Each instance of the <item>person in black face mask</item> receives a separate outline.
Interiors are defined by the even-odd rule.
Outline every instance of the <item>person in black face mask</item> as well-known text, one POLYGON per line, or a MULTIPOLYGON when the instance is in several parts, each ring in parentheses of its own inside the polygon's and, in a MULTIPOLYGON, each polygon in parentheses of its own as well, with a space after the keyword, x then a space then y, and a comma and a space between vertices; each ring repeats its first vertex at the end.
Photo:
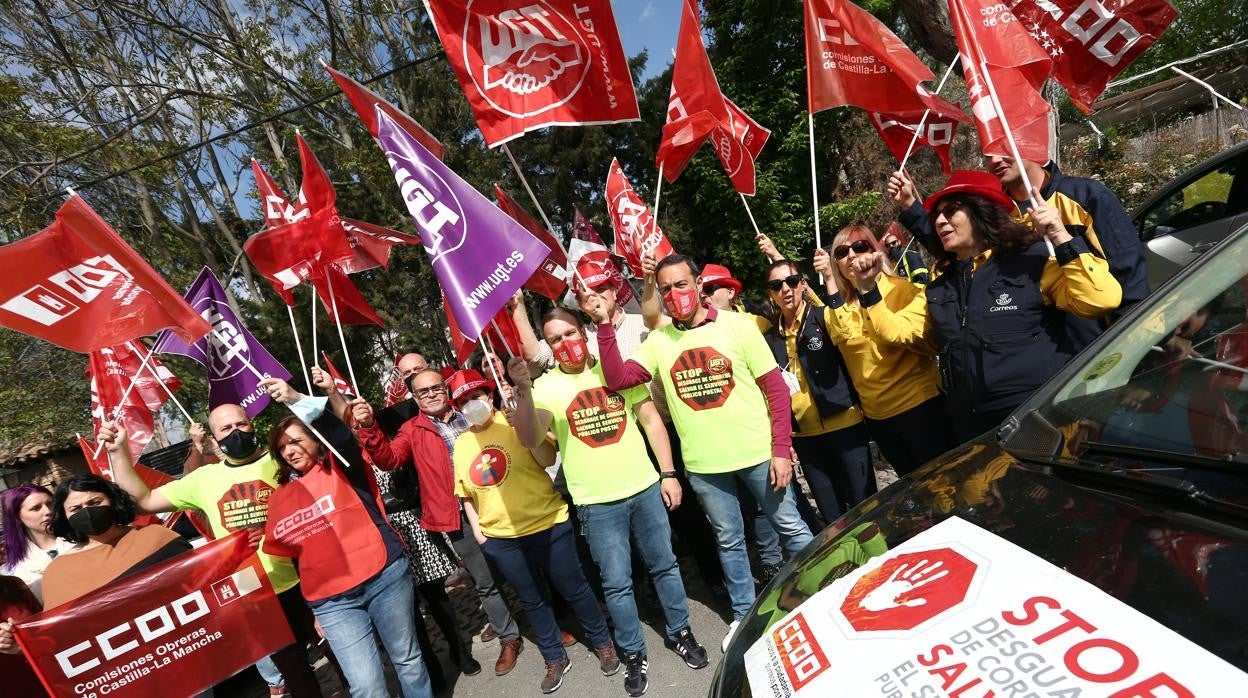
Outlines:
POLYGON ((45 608, 52 608, 189 550, 191 546, 173 531, 162 526, 131 527, 137 515, 134 500, 115 484, 93 474, 75 477, 62 483, 54 493, 51 529, 54 534, 83 546, 59 556, 49 566, 44 578, 45 608))

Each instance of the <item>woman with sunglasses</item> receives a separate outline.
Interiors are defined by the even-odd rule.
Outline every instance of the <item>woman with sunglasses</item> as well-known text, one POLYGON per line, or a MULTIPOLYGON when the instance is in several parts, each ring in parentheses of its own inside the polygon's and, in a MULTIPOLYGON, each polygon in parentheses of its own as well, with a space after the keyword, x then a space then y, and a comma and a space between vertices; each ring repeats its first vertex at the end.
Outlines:
POLYGON ((834 336, 854 386, 871 435, 887 460, 899 475, 905 475, 955 445, 939 388, 937 369, 931 355, 914 351, 906 347, 881 342, 875 332, 869 330, 854 282, 857 277, 855 261, 867 255, 884 257, 883 270, 877 280, 879 291, 888 307, 903 308, 922 294, 922 288, 900 277, 888 261, 886 253, 869 228, 863 225, 850 225, 838 232, 833 241, 831 256, 824 248, 816 249, 813 267, 838 294, 830 310, 835 325, 834 336))
POLYGON ((808 287, 794 261, 782 259, 772 263, 768 269, 766 286, 770 300, 779 312, 779 322, 764 334, 791 392, 794 449, 821 513, 829 523, 877 490, 868 446, 869 436, 842 358, 835 345, 837 331, 833 308, 819 305, 807 299, 808 287))
POLYGON ((939 356, 955 438, 963 442, 995 427, 1073 355, 1066 333, 1066 315, 1095 320, 1117 308, 1123 294, 1106 261, 1091 252, 1083 238, 1070 236, 1055 209, 1044 204, 1030 209, 1034 230, 1009 218, 1015 205, 994 176, 983 171, 955 171, 943 189, 924 201, 945 254, 936 264, 936 278, 904 308, 886 301, 878 280, 883 268, 883 256, 872 252, 853 261, 859 304, 868 310, 869 328, 884 342, 939 356), (1042 238, 1047 238, 1056 253, 1051 257, 1042 238))

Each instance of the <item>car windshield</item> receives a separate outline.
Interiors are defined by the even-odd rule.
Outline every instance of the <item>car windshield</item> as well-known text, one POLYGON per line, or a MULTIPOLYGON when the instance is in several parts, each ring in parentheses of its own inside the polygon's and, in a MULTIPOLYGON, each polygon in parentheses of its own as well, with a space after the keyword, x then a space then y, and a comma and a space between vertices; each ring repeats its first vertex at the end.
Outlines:
POLYGON ((1241 504, 1248 501, 1248 315, 1245 298, 1248 287, 1248 231, 1242 230, 1195 272, 1157 296, 1147 299, 1148 309, 1113 329, 1113 339, 1079 358, 1080 368, 1055 390, 1043 390, 1020 412, 1019 426, 1003 439, 1003 446, 1011 451, 1040 452, 1062 459, 1150 478, 1173 478, 1213 496, 1241 504))

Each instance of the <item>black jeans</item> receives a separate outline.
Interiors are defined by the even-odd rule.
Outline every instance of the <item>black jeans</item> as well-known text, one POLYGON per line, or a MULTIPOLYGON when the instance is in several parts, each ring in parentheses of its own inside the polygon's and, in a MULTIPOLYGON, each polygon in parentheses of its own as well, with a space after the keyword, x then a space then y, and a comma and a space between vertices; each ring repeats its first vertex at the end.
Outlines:
POLYGON ((867 419, 868 428, 882 454, 900 477, 906 475, 940 455, 958 445, 950 418, 945 410, 945 397, 939 395, 897 415, 883 420, 867 419))
POLYGON ((794 435, 793 444, 821 515, 830 524, 848 510, 876 492, 876 484, 869 450, 869 435, 863 423, 814 436, 794 435))

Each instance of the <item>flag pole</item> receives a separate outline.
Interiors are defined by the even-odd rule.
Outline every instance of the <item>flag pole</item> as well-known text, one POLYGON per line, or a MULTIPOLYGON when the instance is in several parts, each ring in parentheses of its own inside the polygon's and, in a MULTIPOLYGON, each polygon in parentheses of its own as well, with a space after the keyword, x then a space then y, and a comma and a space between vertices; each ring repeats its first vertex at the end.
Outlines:
MULTIPOLYGON (((552 224, 536 197, 527 179, 507 144, 503 143, 500 147, 507 157, 529 196, 531 201, 538 212, 547 230, 555 240, 566 260, 569 257, 566 247, 563 243, 560 235, 556 234, 552 224)), ((589 289, 575 265, 571 265, 569 261, 573 278, 579 282, 583 288, 589 289)), ((574 289, 573 296, 577 295, 574 289)))
MULTIPOLYGON (((497 357, 497 353, 492 346, 488 337, 483 332, 480 338, 482 342, 483 350, 487 356, 492 356, 497 357)), ((491 375, 494 377, 495 387, 501 391, 502 381, 498 374, 495 362, 491 360, 487 360, 491 375)), ((507 400, 509 407, 514 406, 513 400, 507 400)), ((494 326, 496 331, 498 330, 496 323, 494 326)), ((491 320, 492 325, 495 321, 491 320)))
POLYGON ((312 354, 314 358, 319 355, 318 348, 318 341, 316 325, 317 325, 316 318, 317 314, 316 309, 318 304, 317 294, 313 293, 311 301, 311 325, 312 347, 312 354))
MULTIPOLYGON (((912 137, 911 141, 899 166, 898 170, 903 172, 910 156, 914 151, 918 139, 923 131, 927 119, 931 112, 930 108, 924 110, 924 113, 912 137)), ((936 90, 935 94, 939 95, 958 62, 956 58, 947 69, 938 84, 936 90)))
POLYGON ((332 277, 327 273, 325 277, 331 301, 331 309, 333 314, 333 318, 344 354, 352 384, 352 388, 357 396, 361 395, 358 388, 358 383, 355 376, 352 363, 345 340, 345 336, 342 327, 342 322, 337 309, 336 298, 332 283, 332 277))
MULTIPOLYGON (((346 464, 350 462, 327 440, 325 436, 310 423, 306 421, 299 414, 294 411, 292 406, 286 405, 293 415, 298 416, 303 423, 314 436, 331 452, 340 459, 342 463, 346 464)), ((238 357, 252 374, 261 380, 265 380, 271 377, 263 374, 254 366, 246 356, 240 355, 238 357)), ((213 328, 212 333, 213 338, 219 343, 228 345, 228 341, 217 330, 213 328)))
MULTIPOLYGON (((999 119, 1013 158, 1018 168, 1029 198, 1033 207, 1039 206, 1041 202, 1037 201, 1032 191, 1032 184, 1023 160, 1020 154, 1014 137, 998 95, 987 68, 987 62, 977 42, 971 41, 977 54, 979 69, 988 92, 998 119, 999 119)), ((959 3, 959 10, 963 15, 962 19, 966 26, 973 26, 972 19, 964 6, 959 3)), ((1056 256, 1054 247, 1048 237, 1041 235, 1050 256, 1056 256)))
MULTIPOLYGON (((307 387, 308 391, 311 392, 312 386, 304 354, 302 350, 300 337, 297 328, 292 306, 287 305, 288 315, 296 348, 307 387)), ((315 308, 316 298, 312 298, 313 312, 315 315, 315 308)))
MULTIPOLYGON (((169 398, 179 409, 189 423, 195 423, 194 419, 184 405, 175 397, 173 393, 161 378, 154 366, 147 364, 148 372, 153 376, 169 398)), ((125 343, 136 353, 141 354, 130 340, 125 343)), ((149 348, 149 358, 151 353, 149 348)))
POLYGON ((505 347, 508 349, 509 358, 514 355, 511 346, 506 343, 506 338, 497 324, 495 319, 491 317, 490 325, 496 332, 499 338, 503 339, 505 347))
POLYGON ((813 113, 808 111, 808 129, 812 195, 814 215, 815 243, 817 247, 822 247, 821 240, 819 209, 817 189, 817 168, 816 163, 814 130, 813 113))
POLYGON ((747 199, 744 194, 739 192, 739 194, 753 228, 757 236, 761 236, 762 234, 753 215, 747 199))

